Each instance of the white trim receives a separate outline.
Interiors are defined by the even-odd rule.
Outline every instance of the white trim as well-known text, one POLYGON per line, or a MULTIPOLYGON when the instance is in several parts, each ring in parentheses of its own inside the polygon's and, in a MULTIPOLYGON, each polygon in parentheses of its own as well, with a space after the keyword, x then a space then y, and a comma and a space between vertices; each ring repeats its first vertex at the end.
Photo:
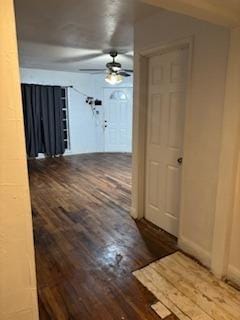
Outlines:
POLYGON ((240 270, 234 266, 232 265, 230 265, 228 266, 227 279, 236 284, 239 286, 240 286, 240 270))
POLYGON ((135 208, 133 207, 131 207, 130 212, 130 216, 131 214, 132 218, 137 219, 139 219, 135 208))
POLYGON ((134 79, 133 104, 133 148, 132 171, 132 206, 131 213, 134 219, 141 219, 144 215, 144 200, 145 161, 145 151, 146 111, 145 104, 147 101, 147 58, 136 52, 134 62, 135 66, 134 79))
POLYGON ((180 236, 178 240, 178 246, 181 250, 190 255, 194 257, 200 261, 203 265, 209 268, 210 268, 211 264, 211 253, 207 251, 203 248, 192 241, 184 237, 182 237, 180 236))
POLYGON ((173 51, 173 50, 182 48, 191 47, 193 42, 194 36, 190 36, 192 37, 183 38, 172 41, 166 42, 165 43, 155 47, 155 46, 150 48, 146 48, 140 51, 139 54, 142 56, 149 58, 156 55, 157 54, 161 54, 165 52, 173 51))

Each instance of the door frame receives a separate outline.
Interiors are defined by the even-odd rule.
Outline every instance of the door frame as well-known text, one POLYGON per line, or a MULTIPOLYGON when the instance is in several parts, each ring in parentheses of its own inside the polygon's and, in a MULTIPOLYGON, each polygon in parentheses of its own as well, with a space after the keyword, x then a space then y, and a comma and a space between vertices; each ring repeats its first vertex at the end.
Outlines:
MULTIPOLYGON (((146 106, 148 106, 148 64, 149 58, 160 53, 162 53, 185 47, 188 48, 188 74, 186 90, 186 99, 183 142, 183 155, 185 148, 185 140, 187 124, 190 111, 191 89, 192 62, 193 56, 194 36, 192 36, 187 38, 181 39, 144 50, 135 53, 135 70, 134 85, 135 89, 134 93, 133 116, 133 160, 132 175, 133 179, 132 188, 132 197, 131 216, 135 219, 142 219, 145 215, 145 196, 146 190, 145 186, 146 172, 146 151, 147 129, 147 110, 146 106)), ((180 194, 179 230, 179 235, 181 228, 182 197, 184 169, 184 162, 183 162, 181 175, 180 194)))

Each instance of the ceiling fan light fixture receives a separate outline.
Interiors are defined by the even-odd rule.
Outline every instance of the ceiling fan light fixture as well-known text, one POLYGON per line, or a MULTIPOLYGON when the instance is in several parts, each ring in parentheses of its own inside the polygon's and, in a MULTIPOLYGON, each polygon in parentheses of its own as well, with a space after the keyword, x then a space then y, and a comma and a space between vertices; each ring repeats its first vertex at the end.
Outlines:
POLYGON ((108 73, 105 79, 106 82, 112 85, 115 85, 121 83, 123 80, 123 76, 120 75, 114 72, 110 72, 112 73, 108 73))

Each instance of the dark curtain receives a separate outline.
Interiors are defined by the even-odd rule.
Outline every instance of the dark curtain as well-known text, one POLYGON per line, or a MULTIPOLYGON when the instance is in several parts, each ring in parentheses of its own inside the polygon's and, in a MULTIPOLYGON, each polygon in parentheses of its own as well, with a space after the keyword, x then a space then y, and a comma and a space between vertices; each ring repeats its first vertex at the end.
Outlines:
POLYGON ((27 153, 29 157, 37 157, 39 153, 43 153, 49 156, 61 155, 65 152, 64 143, 63 116, 61 93, 61 86, 50 86, 30 84, 21 84, 22 91, 23 109, 24 116, 25 132, 27 153))

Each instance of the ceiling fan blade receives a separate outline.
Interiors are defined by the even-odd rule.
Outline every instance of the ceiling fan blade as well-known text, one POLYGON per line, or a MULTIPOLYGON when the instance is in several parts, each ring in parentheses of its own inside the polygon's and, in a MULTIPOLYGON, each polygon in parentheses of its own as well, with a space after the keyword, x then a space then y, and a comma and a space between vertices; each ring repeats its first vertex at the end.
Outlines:
POLYGON ((85 73, 101 73, 106 72, 106 69, 84 69, 83 68, 79 69, 80 72, 85 73))
POLYGON ((130 53, 127 53, 123 54, 123 55, 128 58, 133 59, 133 52, 132 54, 130 53))
POLYGON ((130 74, 125 71, 119 71, 118 74, 124 77, 128 77, 132 75, 130 74))
POLYGON ((100 53, 92 53, 90 54, 80 55, 73 57, 66 57, 58 60, 55 62, 62 63, 68 63, 81 62, 87 60, 93 59, 98 57, 102 54, 100 53))
POLYGON ((79 71, 90 71, 88 72, 95 71, 106 71, 106 69, 92 68, 80 68, 79 71))

